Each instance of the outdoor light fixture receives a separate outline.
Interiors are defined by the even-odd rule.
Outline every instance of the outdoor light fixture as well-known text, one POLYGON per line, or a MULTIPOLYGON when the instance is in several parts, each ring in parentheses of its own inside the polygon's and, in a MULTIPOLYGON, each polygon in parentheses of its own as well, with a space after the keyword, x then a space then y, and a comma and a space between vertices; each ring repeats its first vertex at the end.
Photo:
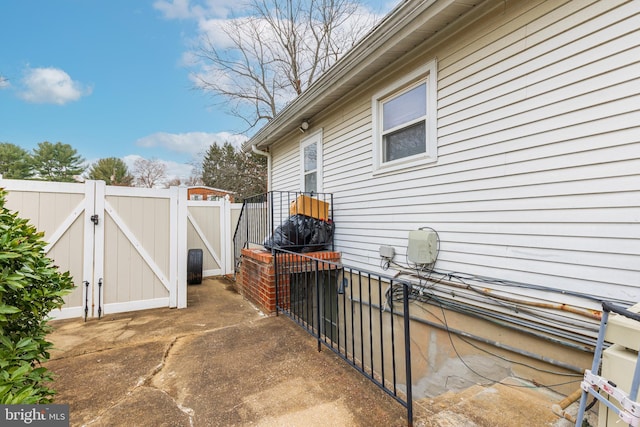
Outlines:
POLYGON ((303 119, 303 120, 299 128, 299 129, 303 134, 309 127, 309 123, 307 119, 303 119))
POLYGON ((348 279, 343 277, 340 283, 339 284, 337 291, 338 294, 343 295, 345 292, 345 288, 347 288, 349 284, 349 283, 348 279))

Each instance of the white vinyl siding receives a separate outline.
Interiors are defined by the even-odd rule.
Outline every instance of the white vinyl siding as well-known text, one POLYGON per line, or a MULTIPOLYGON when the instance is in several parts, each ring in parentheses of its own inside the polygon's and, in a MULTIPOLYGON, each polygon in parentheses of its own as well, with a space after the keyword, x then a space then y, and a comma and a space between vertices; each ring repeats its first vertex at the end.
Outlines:
POLYGON ((299 140, 292 140, 285 143, 279 143, 270 148, 272 155, 272 190, 283 191, 299 191, 300 181, 300 165, 299 140))
MULTIPOLYGON (((518 2, 513 6, 495 3, 494 10, 484 7, 475 21, 442 42, 417 47, 406 62, 396 64, 373 85, 313 121, 324 127, 324 191, 334 193, 334 216, 336 224, 336 249, 342 251, 343 263, 379 271, 379 245, 394 246, 398 260, 404 262, 408 231, 426 226, 437 229, 442 243, 437 268, 592 294, 603 298, 640 302, 640 64, 640 2, 571 2, 518 2), (393 80, 434 58, 438 57, 438 162, 427 167, 388 174, 375 174, 371 106, 371 98, 393 80)), ((274 190, 286 190, 299 158, 298 147, 293 141, 274 148, 274 190)))

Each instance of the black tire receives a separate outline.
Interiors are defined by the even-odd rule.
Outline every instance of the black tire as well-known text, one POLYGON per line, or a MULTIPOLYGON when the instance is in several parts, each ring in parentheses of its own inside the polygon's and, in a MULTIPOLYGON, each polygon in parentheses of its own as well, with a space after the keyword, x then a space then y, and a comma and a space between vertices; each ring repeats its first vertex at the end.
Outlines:
POLYGON ((189 249, 188 253, 187 266, 187 283, 190 285, 201 284, 202 280, 203 272, 203 253, 202 249, 189 249))

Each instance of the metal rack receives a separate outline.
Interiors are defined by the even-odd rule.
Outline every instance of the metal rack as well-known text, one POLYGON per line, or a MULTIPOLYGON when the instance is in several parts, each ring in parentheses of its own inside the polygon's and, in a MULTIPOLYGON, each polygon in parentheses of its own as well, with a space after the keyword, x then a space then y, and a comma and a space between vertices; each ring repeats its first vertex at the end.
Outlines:
POLYGON ((632 427, 640 427, 640 404, 636 402, 640 381, 640 358, 637 358, 630 391, 628 393, 622 390, 612 381, 598 374, 604 348, 604 341, 610 313, 613 312, 630 319, 640 322, 640 314, 634 313, 626 309, 607 302, 602 302, 603 312, 591 370, 586 370, 581 384, 582 392, 579 408, 576 420, 576 427, 582 427, 588 394, 593 395, 600 403, 604 404, 623 421, 632 427), (615 405, 608 397, 618 402, 619 406, 615 405))

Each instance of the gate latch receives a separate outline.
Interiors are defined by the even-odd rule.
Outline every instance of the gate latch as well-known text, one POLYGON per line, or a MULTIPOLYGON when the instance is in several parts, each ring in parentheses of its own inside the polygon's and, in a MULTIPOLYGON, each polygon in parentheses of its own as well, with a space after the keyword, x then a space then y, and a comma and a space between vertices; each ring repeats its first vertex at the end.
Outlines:
POLYGON ((99 221, 99 216, 96 214, 95 214, 91 216, 90 219, 94 224, 94 225, 98 225, 99 221))

